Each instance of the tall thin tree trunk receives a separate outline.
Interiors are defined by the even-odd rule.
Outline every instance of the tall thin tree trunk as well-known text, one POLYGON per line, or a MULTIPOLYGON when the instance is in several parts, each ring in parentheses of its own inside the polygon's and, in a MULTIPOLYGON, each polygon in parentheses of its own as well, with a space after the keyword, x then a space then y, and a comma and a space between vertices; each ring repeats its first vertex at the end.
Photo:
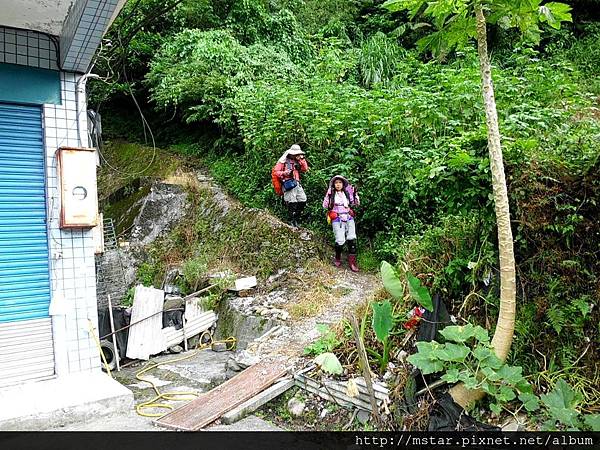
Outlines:
MULTIPOLYGON (((508 198, 495 99, 487 47, 486 22, 482 6, 479 2, 475 5, 476 18, 478 52, 482 82, 482 89, 488 134, 488 146, 498 233, 500 273, 500 308, 495 333, 491 342, 496 354, 501 360, 505 361, 511 346, 514 330, 516 306, 515 298, 516 294, 515 264, 508 198)), ((480 391, 469 391, 461 384, 451 389, 451 395, 456 402, 464 407, 483 397, 484 393, 480 391)))

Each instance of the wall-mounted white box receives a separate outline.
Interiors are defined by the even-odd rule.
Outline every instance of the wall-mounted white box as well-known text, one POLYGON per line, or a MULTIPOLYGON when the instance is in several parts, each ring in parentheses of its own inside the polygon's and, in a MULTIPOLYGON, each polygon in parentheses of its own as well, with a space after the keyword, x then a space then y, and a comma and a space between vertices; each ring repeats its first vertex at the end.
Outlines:
POLYGON ((57 169, 60 182, 61 205, 60 222, 60 228, 92 228, 98 224, 98 207, 96 173, 96 150, 92 148, 61 147, 57 151, 57 169))

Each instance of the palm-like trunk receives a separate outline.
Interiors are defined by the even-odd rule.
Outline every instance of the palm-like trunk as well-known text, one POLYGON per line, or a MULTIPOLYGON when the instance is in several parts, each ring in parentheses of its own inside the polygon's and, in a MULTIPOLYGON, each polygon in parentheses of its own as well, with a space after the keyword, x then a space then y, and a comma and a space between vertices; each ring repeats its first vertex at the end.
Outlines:
MULTIPOLYGON (((482 89, 488 134, 488 146, 498 233, 500 273, 500 311, 492 344, 498 357, 505 361, 511 346, 514 330, 516 304, 515 299, 516 286, 515 273, 515 265, 509 206, 497 114, 490 64, 487 49, 486 21, 481 4, 477 3, 475 7, 476 17, 478 52, 482 82, 482 89)), ((456 402, 464 407, 483 397, 483 391, 469 391, 461 384, 451 389, 451 395, 456 402)))

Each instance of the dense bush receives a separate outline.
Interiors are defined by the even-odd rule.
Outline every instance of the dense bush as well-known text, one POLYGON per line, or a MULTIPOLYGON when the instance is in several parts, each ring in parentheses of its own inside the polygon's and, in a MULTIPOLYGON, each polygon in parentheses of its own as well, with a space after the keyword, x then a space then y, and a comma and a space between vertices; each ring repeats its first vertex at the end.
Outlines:
POLYGON ((223 126, 227 131, 231 131, 233 124, 227 106, 239 87, 258 79, 265 80, 290 80, 297 76, 298 70, 285 53, 281 53, 271 48, 258 44, 247 47, 243 46, 227 31, 214 30, 210 31, 186 30, 176 36, 166 44, 152 62, 152 67, 147 77, 152 97, 160 107, 180 108, 188 122, 207 120, 211 120, 223 126))
MULTIPOLYGON (((319 203, 331 176, 340 172, 357 184, 363 204, 359 211, 359 233, 361 244, 370 239, 379 258, 390 258, 417 273, 430 273, 435 290, 441 292, 455 314, 492 326, 497 306, 497 260, 495 220, 491 194, 486 131, 481 99, 478 63, 474 49, 447 55, 445 61, 426 61, 411 50, 428 24, 409 25, 379 8, 380 0, 359 4, 334 0, 297 2, 293 0, 205 2, 184 2, 174 13, 169 30, 150 30, 136 42, 140 49, 139 68, 151 52, 150 70, 144 83, 164 117, 176 117, 219 136, 218 145, 186 145, 177 148, 201 156, 216 178, 248 206, 279 208, 270 183, 270 168, 291 143, 299 143, 306 152, 312 170, 302 180, 309 197, 308 212, 314 228, 328 232, 319 203), (161 49, 153 52, 149 46, 162 40, 161 49)), ((598 206, 600 199, 597 180, 600 149, 600 116, 598 112, 600 35, 597 23, 575 23, 571 28, 545 34, 537 50, 520 46, 514 36, 494 28, 490 29, 493 71, 512 215, 517 263, 519 315, 513 355, 529 370, 549 370, 532 350, 553 353, 555 366, 567 370, 585 348, 587 339, 598 340, 599 262, 598 206), (558 338, 566 342, 560 351, 553 350, 558 338)), ((585 0, 572 1, 578 14, 585 16, 585 0)), ((585 354, 592 368, 598 356, 592 349, 585 354)))

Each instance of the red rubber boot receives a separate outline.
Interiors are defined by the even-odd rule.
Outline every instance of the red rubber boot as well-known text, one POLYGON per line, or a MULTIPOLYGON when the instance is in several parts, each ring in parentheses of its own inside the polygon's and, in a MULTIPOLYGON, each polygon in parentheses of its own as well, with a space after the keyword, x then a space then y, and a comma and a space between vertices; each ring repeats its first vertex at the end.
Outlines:
POLYGON ((335 253, 334 266, 338 268, 341 267, 342 263, 341 257, 343 246, 336 244, 335 247, 335 253))
POLYGON ((350 269, 354 272, 359 272, 359 269, 357 265, 356 259, 356 255, 355 254, 352 254, 348 255, 348 262, 350 266, 350 269))

